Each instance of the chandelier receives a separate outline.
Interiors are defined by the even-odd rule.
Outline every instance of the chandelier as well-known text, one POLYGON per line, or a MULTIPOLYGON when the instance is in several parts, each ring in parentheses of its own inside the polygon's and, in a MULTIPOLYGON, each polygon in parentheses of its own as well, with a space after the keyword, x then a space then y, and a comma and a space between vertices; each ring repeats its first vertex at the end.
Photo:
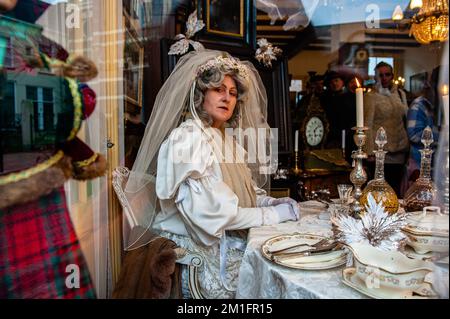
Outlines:
MULTIPOLYGON (((410 37, 412 34, 417 41, 422 44, 427 44, 437 42, 445 42, 448 38, 448 0, 412 0, 409 6, 411 10, 416 9, 416 13, 411 17, 409 22, 410 26, 410 37)), ((397 6, 394 11, 392 18, 395 22, 403 19, 403 13, 401 10, 400 6, 397 6)))

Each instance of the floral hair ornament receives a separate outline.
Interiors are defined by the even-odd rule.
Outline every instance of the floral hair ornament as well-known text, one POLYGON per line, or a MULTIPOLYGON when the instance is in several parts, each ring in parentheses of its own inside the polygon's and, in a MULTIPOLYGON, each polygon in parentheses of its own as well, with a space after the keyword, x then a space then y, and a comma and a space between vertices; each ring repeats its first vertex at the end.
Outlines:
POLYGON ((219 56, 211 60, 210 60, 199 68, 198 72, 198 76, 214 68, 224 68, 234 70, 242 76, 247 80, 249 79, 249 73, 248 68, 244 65, 238 60, 232 57, 224 56, 219 56))
POLYGON ((277 60, 277 57, 281 55, 283 51, 279 48, 274 46, 264 38, 260 38, 257 42, 257 43, 259 47, 256 51, 255 56, 256 59, 265 66, 268 67, 272 67, 272 62, 273 60, 277 60))
POLYGON ((196 41, 190 40, 196 33, 202 29, 205 25, 203 21, 197 19, 197 10, 195 10, 189 17, 186 23, 186 35, 182 34, 176 35, 175 39, 177 42, 172 45, 168 53, 170 55, 182 55, 188 51, 190 44, 196 52, 204 48, 202 44, 196 41))

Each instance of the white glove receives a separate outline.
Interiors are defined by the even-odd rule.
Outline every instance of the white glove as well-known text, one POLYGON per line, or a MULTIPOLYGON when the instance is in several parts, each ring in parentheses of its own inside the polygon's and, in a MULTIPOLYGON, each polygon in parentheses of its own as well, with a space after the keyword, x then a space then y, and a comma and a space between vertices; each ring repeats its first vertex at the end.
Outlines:
POLYGON ((260 205, 262 207, 274 206, 282 204, 289 204, 293 207, 292 208, 297 221, 300 217, 299 207, 297 201, 289 197, 277 198, 275 198, 267 196, 261 200, 260 205))
POLYGON ((287 203, 294 202, 296 201, 289 197, 277 198, 272 197, 268 196, 264 196, 258 200, 258 207, 263 207, 274 206, 283 203, 287 203))
POLYGON ((298 220, 298 216, 293 209, 291 204, 287 203, 283 203, 278 205, 270 207, 277 213, 278 217, 278 222, 281 223, 287 221, 294 221, 298 220))

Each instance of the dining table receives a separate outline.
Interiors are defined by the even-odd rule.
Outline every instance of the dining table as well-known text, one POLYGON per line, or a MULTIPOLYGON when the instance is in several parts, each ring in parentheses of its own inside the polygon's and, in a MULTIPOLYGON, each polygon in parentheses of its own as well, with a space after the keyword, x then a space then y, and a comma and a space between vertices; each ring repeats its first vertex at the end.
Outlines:
POLYGON ((240 269, 236 298, 249 299, 357 299, 368 298, 367 296, 348 286, 342 280, 343 269, 347 268, 345 264, 335 268, 322 270, 306 270, 290 268, 276 264, 262 255, 261 247, 267 240, 276 236, 296 233, 317 235, 328 237, 332 235, 331 222, 325 205, 317 201, 307 201, 299 203, 301 217, 299 221, 292 221, 270 226, 255 227, 249 230, 247 246, 240 269))
MULTIPOLYGON (((292 236, 294 238, 303 236, 332 238, 333 234, 330 216, 326 204, 314 200, 299 203, 300 217, 299 221, 292 221, 269 226, 256 227, 249 230, 247 241, 247 245, 239 271, 239 278, 236 293, 236 298, 241 299, 354 299, 383 298, 381 293, 374 294, 358 285, 351 284, 351 280, 344 281, 345 274, 349 274, 354 264, 350 254, 345 262, 341 262, 339 266, 327 269, 299 269, 278 264, 268 258, 268 253, 264 254, 261 248, 271 242, 275 242, 276 238, 292 236)), ((433 272, 437 280, 433 281, 436 285, 433 289, 444 298, 448 298, 449 274, 448 253, 447 257, 436 263, 433 272)), ((415 259, 425 257, 416 253, 410 248, 402 251, 407 257, 415 259)))

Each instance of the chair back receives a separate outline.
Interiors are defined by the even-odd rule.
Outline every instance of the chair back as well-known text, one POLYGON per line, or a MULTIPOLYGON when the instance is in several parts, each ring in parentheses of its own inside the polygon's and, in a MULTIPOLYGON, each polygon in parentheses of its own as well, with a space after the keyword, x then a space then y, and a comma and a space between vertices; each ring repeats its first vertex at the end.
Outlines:
MULTIPOLYGON (((188 268, 188 282, 191 295, 194 299, 199 299, 203 298, 199 288, 198 277, 198 269, 203 263, 203 259, 199 254, 187 251, 186 249, 179 247, 174 249, 176 257, 176 263, 186 265, 188 268)), ((130 170, 126 167, 116 167, 112 173, 112 182, 114 190, 123 209, 123 213, 132 229, 137 224, 131 213, 131 207, 128 200, 125 195, 124 189, 126 185, 130 172, 130 170)), ((147 244, 140 248, 144 248, 152 243, 157 239, 161 239, 151 231, 147 233, 152 237, 152 240, 147 241, 147 244)))
POLYGON ((112 173, 112 184, 117 197, 123 209, 123 213, 129 224, 132 228, 136 223, 131 213, 131 208, 129 203, 125 195, 124 189, 126 185, 130 172, 130 171, 127 167, 123 167, 119 166, 114 169, 112 173))

